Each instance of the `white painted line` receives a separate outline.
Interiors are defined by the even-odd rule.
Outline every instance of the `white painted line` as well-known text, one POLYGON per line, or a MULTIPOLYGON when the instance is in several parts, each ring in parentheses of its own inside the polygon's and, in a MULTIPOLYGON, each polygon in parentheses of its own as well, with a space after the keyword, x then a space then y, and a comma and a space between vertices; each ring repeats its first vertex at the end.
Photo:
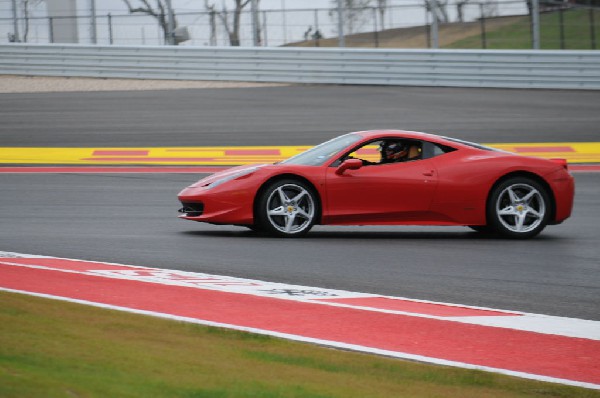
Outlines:
POLYGON ((586 320, 581 319, 511 311, 482 307, 365 293, 272 282, 203 273, 162 269, 94 261, 93 269, 84 271, 60 269, 42 265, 31 264, 27 265, 11 262, 9 258, 38 258, 43 259, 54 258, 69 261, 93 262, 85 260, 78 260, 0 251, 0 262, 7 265, 51 270, 61 272, 75 273, 108 278, 131 280, 141 282, 176 286, 180 286, 296 301, 331 306, 350 308, 367 311, 395 314, 477 325, 488 326, 546 334, 594 340, 600 340, 600 321, 586 320), (369 298, 377 298, 425 304, 450 308, 458 308, 507 314, 502 316, 440 316, 424 313, 388 309, 320 300, 321 299, 336 299, 369 298), (128 268, 123 270, 99 270, 97 263, 128 268), (1 259, 6 256, 8 260, 1 259))

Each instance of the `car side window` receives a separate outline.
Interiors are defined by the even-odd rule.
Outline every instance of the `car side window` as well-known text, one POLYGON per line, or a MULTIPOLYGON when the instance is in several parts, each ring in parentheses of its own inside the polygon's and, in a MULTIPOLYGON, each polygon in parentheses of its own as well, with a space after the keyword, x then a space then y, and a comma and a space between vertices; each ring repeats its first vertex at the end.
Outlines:
POLYGON ((413 161, 423 159, 423 142, 419 140, 390 138, 376 141, 372 141, 355 149, 340 159, 340 162, 349 159, 358 159, 362 161, 364 166, 373 166, 387 164, 413 161))
POLYGON ((439 144, 429 142, 425 141, 423 143, 423 158, 430 158, 439 156, 457 150, 451 147, 439 144))
POLYGON ((375 142, 370 142, 354 150, 345 156, 344 156, 342 160, 353 159, 357 159, 362 160, 364 165, 372 165, 379 164, 381 160, 381 155, 379 149, 382 141, 373 141, 375 142))

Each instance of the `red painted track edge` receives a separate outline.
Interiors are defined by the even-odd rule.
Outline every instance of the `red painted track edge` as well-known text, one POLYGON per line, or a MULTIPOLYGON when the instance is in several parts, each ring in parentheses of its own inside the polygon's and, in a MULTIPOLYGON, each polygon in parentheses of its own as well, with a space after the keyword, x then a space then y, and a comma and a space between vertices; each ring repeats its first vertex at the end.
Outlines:
POLYGON ((200 319, 120 306, 48 294, 20 290, 0 287, 0 291, 8 292, 68 302, 100 308, 120 311, 195 324, 212 327, 217 327, 264 335, 290 340, 358 352, 364 352, 394 358, 442 366, 457 367, 467 369, 486 371, 516 377, 538 381, 555 383, 599 390, 600 386, 596 384, 522 372, 449 360, 375 348, 329 340, 324 340, 268 330, 200 319))
POLYGON ((466 362, 473 368, 503 369, 516 375, 535 379, 550 378, 556 381, 567 379, 564 383, 600 389, 600 369, 592 360, 600 348, 599 341, 555 335, 542 335, 531 332, 465 324, 400 315, 366 312, 362 310, 332 307, 303 302, 294 302, 275 298, 152 283, 133 280, 115 279, 94 275, 57 272, 53 270, 8 265, 1 267, 3 288, 25 291, 98 303, 117 307, 126 306, 136 311, 141 310, 181 317, 191 317, 197 320, 260 330, 281 337, 404 358, 443 364, 447 361, 456 366, 466 362), (175 302, 179 303, 175 308, 171 305, 175 302))

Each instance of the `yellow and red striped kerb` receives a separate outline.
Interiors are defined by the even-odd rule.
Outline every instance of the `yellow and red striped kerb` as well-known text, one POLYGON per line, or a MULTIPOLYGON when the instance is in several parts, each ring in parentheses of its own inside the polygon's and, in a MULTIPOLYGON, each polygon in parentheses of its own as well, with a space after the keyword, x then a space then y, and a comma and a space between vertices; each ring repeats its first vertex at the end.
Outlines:
MULTIPOLYGON (((272 163, 291 157, 311 147, 309 146, 222 146, 218 147, 141 147, 121 148, 117 147, 79 148, 50 148, 0 147, 0 164, 104 165, 180 165, 223 166, 256 163, 272 163)), ((557 143, 515 143, 487 144, 493 147, 525 155, 546 158, 565 158, 570 163, 600 163, 600 142, 561 142, 557 143)))

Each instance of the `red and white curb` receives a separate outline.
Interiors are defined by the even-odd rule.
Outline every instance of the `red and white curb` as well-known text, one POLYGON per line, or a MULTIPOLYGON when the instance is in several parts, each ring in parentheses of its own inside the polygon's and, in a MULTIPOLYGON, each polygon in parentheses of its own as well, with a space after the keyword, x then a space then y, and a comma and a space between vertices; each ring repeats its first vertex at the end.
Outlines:
POLYGON ((203 324, 225 327, 336 347, 438 364, 491 371, 521 377, 596 389, 600 388, 600 322, 404 298, 278 283, 200 273, 14 253, 0 251, 0 290, 17 292, 203 324))

